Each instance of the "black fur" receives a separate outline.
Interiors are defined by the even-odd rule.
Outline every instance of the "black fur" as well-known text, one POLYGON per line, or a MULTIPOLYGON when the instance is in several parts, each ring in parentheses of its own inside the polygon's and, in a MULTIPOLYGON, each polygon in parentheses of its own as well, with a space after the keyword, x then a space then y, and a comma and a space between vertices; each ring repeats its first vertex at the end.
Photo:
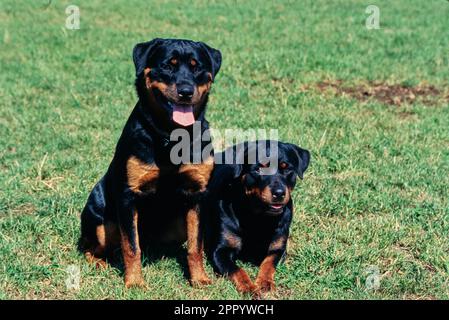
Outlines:
MULTIPOLYGON (((81 214, 81 236, 80 247, 83 251, 96 243, 96 227, 111 221, 129 237, 132 249, 136 249, 133 226, 133 213, 136 208, 139 213, 139 235, 142 240, 148 239, 157 241, 160 233, 165 232, 174 218, 185 213, 187 209, 198 203, 201 190, 192 190, 191 184, 178 174, 179 164, 173 164, 170 158, 170 151, 174 143, 169 141, 170 132, 180 126, 172 121, 169 99, 156 88, 150 89, 146 88, 144 70, 150 68, 149 78, 167 85, 187 84, 196 87, 210 81, 209 74, 214 78, 220 68, 221 62, 221 55, 219 51, 210 47, 203 43, 186 40, 166 39, 155 39, 148 42, 137 44, 132 52, 136 71, 136 87, 139 99, 126 124, 117 145, 113 159, 106 173, 94 187, 81 214), (127 162, 132 156, 149 165, 156 164, 165 174, 158 180, 156 189, 138 195, 131 190, 128 184, 127 162), (167 66, 167 62, 174 57, 180 61, 176 66, 167 66), (194 68, 188 64, 194 58, 198 65, 194 68), (155 100, 150 99, 149 95, 154 96, 155 100), (185 184, 189 184, 188 190, 185 184)), ((208 129, 208 121, 204 118, 208 95, 208 91, 197 106, 196 121, 201 121, 201 133, 208 129)), ((192 126, 186 128, 192 138, 192 126)))
MULTIPOLYGON (((248 193, 248 190, 270 190, 271 195, 276 191, 294 189, 297 177, 302 178, 309 164, 310 155, 308 151, 289 143, 271 141, 278 146, 277 169, 275 173, 270 175, 261 175, 260 170, 265 164, 261 162, 261 155, 257 152, 256 163, 249 163, 248 154, 261 145, 270 157, 276 156, 270 151, 270 141, 260 140, 255 142, 247 142, 230 148, 225 151, 236 155, 240 149, 243 154, 244 164, 235 164, 237 156, 233 157, 234 164, 217 164, 209 184, 209 195, 205 206, 207 210, 208 250, 216 272, 225 275, 231 275, 239 269, 236 263, 236 259, 242 259, 258 264, 267 256, 275 254, 275 266, 285 253, 287 242, 271 250, 269 245, 281 238, 288 238, 293 211, 293 203, 291 197, 262 200, 258 197, 248 193), (232 236, 233 242, 227 239, 232 236), (274 203, 276 210, 271 207, 274 203), (281 208, 277 209, 280 204, 281 208)), ((220 153, 215 155, 216 160, 225 162, 225 153, 220 153)))

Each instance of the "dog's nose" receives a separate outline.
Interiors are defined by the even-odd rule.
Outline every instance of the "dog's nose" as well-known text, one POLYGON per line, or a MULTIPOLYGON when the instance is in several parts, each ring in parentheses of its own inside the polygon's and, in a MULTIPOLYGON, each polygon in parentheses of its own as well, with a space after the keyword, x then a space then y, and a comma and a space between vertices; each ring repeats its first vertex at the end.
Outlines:
POLYGON ((194 91, 194 87, 190 85, 180 85, 182 86, 178 86, 177 91, 180 98, 184 99, 189 98, 189 99, 192 98, 194 91))
POLYGON ((281 188, 278 188, 272 191, 273 202, 274 201, 282 201, 284 199, 285 195, 285 190, 281 188))

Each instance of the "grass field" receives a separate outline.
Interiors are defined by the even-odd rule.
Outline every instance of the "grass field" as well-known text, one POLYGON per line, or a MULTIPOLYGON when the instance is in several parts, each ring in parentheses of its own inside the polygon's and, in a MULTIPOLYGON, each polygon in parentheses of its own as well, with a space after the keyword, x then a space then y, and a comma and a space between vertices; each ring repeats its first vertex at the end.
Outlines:
MULTIPOLYGON (((75 248, 79 233, 79 216, 91 188, 107 168, 123 126, 136 101, 131 50, 135 43, 158 37, 187 38, 204 41, 222 51, 223 63, 210 99, 208 118, 214 128, 278 128, 281 139, 296 143, 312 152, 312 165, 294 195, 296 207, 286 262, 277 269, 278 291, 269 297, 280 299, 449 299, 449 294, 449 2, 441 0, 361 1, 327 1, 321 0, 264 2, 253 0, 203 0, 187 5, 185 1, 80 1, 23 1, 1 0, 0 8, 0 299, 242 299, 228 280, 214 278, 214 284, 204 289, 191 289, 175 257, 168 257, 146 263, 142 271, 150 289, 124 290, 121 269, 98 270, 87 264, 75 248), (72 3, 81 7, 80 30, 65 29, 65 8, 72 3), (371 4, 380 7, 380 30, 367 30, 365 8, 371 4), (81 269, 80 290, 67 290, 65 281, 70 264, 81 269), (380 288, 371 291, 365 284, 372 267, 380 269, 380 288)), ((253 277, 256 267, 246 266, 253 277)))

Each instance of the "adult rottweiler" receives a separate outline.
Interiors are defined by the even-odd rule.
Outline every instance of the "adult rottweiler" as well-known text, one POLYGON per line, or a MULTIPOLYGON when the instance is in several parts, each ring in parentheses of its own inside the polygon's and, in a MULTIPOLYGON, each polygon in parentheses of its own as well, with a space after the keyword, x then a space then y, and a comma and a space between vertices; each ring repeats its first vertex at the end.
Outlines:
POLYGON ((285 253, 293 211, 293 205, 291 194, 298 177, 302 178, 309 164, 310 152, 293 144, 269 140, 260 140, 252 142, 246 142, 229 148, 223 152, 215 155, 215 159, 223 164, 217 163, 209 183, 209 191, 208 200, 204 205, 209 219, 208 228, 209 250, 215 270, 220 274, 228 276, 240 292, 257 294, 274 290, 274 275, 276 266, 285 253), (239 258, 261 265, 254 284, 243 269, 238 267, 235 261, 239 258))
POLYGON ((81 216, 81 229, 80 248, 89 260, 102 264, 113 248, 120 246, 123 255, 125 286, 144 286, 141 269, 141 245, 154 242, 161 244, 187 241, 187 261, 192 285, 211 283, 203 268, 203 238, 200 230, 199 203, 204 193, 213 168, 213 149, 206 152, 209 145, 202 137, 208 129, 205 112, 211 85, 221 66, 221 52, 201 42, 171 39, 155 39, 148 42, 137 44, 132 52, 136 71, 136 86, 138 101, 125 126, 117 145, 113 159, 106 173, 93 189, 81 216), (189 139, 187 162, 173 160, 173 148, 179 141, 172 141, 170 134, 176 129, 184 129, 189 139), (195 126, 200 129, 194 137, 195 126), (202 161, 188 161, 196 157, 202 161))

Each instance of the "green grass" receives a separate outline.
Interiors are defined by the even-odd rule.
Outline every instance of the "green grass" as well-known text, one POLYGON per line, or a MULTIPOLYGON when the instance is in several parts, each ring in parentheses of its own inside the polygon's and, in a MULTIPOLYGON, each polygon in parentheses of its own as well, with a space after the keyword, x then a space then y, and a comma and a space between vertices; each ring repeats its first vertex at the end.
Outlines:
MULTIPOLYGON (((65 30, 65 9, 72 1, 55 1, 45 10, 47 1, 23 1, 1 0, 0 8, 0 299, 32 298, 81 299, 242 299, 228 280, 215 278, 214 285, 203 289, 191 289, 175 258, 168 257, 146 264, 143 271, 150 290, 125 290, 120 269, 98 270, 87 264, 75 248, 79 232, 79 215, 92 186, 106 170, 123 126, 136 101, 131 54, 133 44, 156 37, 178 37, 204 41, 221 50, 224 58, 210 101, 208 116, 213 128, 278 128, 282 140, 293 142, 312 151, 312 163, 304 179, 294 193, 296 208, 286 261, 277 271, 278 292, 271 297, 282 299, 449 299, 449 106, 446 99, 425 105, 419 102, 399 106, 385 105, 375 100, 362 101, 313 89, 317 82, 341 80, 348 86, 356 86, 370 81, 411 85, 434 85, 447 94, 449 74, 449 3, 443 0, 419 1, 374 1, 380 7, 380 30, 367 30, 365 9, 373 1, 279 1, 275 2, 202 0, 188 6, 184 1, 75 1, 81 10, 81 30, 65 30), (79 291, 68 291, 65 285, 66 269, 70 264, 81 267, 81 286, 79 291), (380 290, 366 290, 366 268, 377 265, 381 274, 380 290)), ((248 266, 250 274, 255 275, 257 268, 248 266)))

